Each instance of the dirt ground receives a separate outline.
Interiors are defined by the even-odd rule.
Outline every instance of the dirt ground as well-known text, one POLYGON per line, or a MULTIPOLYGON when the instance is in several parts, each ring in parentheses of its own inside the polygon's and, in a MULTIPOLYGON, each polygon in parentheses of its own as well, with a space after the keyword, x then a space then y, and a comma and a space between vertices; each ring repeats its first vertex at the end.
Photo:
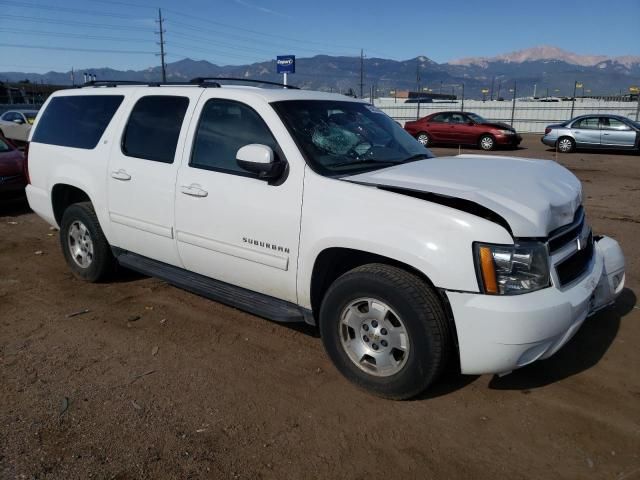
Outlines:
MULTIPOLYGON (((343 379, 331 365, 314 330, 276 324, 174 288, 158 280, 128 274, 109 284, 86 284, 72 278, 60 252, 57 234, 18 201, 0 208, 0 478, 56 479, 219 478, 249 479, 354 478, 501 478, 640 479, 640 310, 635 306, 640 284, 640 156, 593 152, 562 155, 557 159, 584 181, 586 211, 596 233, 605 233, 620 241, 627 256, 627 288, 615 306, 589 319, 573 340, 553 357, 503 377, 448 375, 431 391, 417 400, 404 402, 383 401, 359 390, 343 379)), ((555 158, 536 136, 526 136, 525 149, 497 154, 555 158)), ((438 155, 457 153, 458 149, 436 149, 438 155)))

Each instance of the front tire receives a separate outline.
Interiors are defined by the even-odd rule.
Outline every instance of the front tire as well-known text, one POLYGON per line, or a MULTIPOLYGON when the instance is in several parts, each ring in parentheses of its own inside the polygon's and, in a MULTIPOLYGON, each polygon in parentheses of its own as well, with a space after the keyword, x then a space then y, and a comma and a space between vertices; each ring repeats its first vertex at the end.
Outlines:
POLYGON ((488 134, 487 134, 480 136, 479 142, 479 146, 482 150, 486 151, 490 151, 494 149, 495 147, 495 140, 493 136, 488 134))
POLYGON ((338 370, 350 381, 374 394, 390 399, 406 399, 416 396, 437 380, 444 367, 451 348, 450 335, 444 310, 435 292, 418 276, 396 267, 382 264, 369 264, 350 271, 338 278, 327 291, 320 310, 320 331, 325 349, 338 370))
POLYGON ((562 137, 557 140, 556 148, 559 152, 564 153, 570 153, 575 150, 575 142, 572 138, 568 137, 562 137))
POLYGON ((63 254, 68 265, 75 277, 90 282, 97 282, 106 278, 114 272, 116 262, 111 251, 111 248, 101 228, 93 207, 89 201, 71 205, 64 212, 61 223, 60 238, 63 254))

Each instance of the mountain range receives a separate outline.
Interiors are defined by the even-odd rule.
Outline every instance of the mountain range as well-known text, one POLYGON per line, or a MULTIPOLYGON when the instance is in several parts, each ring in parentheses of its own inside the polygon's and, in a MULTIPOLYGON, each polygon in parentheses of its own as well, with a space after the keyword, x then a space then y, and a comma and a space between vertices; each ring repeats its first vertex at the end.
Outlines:
MULTIPOLYGON (((550 46, 540 46, 492 57, 465 58, 444 63, 437 63, 425 56, 401 61, 368 57, 364 59, 364 95, 373 86, 383 95, 395 90, 431 89, 434 93, 454 93, 460 96, 461 84, 465 84, 465 95, 470 98, 482 97, 481 90, 493 86, 495 96, 510 97, 509 91, 517 81, 517 96, 532 96, 535 87, 538 95, 568 96, 573 94, 574 82, 579 82, 584 87, 577 94, 592 95, 611 95, 628 92, 629 86, 640 86, 640 56, 609 57, 598 55, 580 55, 550 46)), ((296 58, 296 73, 290 76, 290 83, 304 88, 347 92, 350 88, 357 94, 360 89, 360 57, 318 55, 310 58, 296 58)), ((235 77, 274 81, 281 81, 281 76, 276 74, 275 60, 235 66, 221 66, 205 61, 186 58, 166 65, 167 81, 184 81, 196 77, 235 77)), ((75 82, 81 84, 84 72, 92 72, 98 79, 121 80, 159 81, 161 67, 151 67, 146 69, 121 71, 109 68, 94 68, 75 71, 75 82)), ((71 72, 51 72, 43 74, 16 72, 0 72, 0 79, 14 82, 27 80, 31 82, 65 85, 71 84, 71 72)))

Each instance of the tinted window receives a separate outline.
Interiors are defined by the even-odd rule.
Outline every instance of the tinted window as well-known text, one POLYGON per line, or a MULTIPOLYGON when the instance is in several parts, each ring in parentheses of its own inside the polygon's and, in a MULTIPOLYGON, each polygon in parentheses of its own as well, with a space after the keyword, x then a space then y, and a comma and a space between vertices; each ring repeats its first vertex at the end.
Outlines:
POLYGON ((94 149, 124 97, 113 95, 84 95, 82 96, 70 96, 53 98, 43 113, 33 137, 32 142, 87 149, 94 149))
POLYGON ((449 122, 450 116, 450 114, 446 113, 442 113, 432 117, 431 121, 434 122, 449 122))
POLYGON ((578 121, 574 123, 573 128, 590 129, 599 129, 599 118, 597 117, 589 117, 578 121))
POLYGON ((453 123, 463 124, 467 122, 467 121, 466 117, 462 114, 458 113, 452 113, 450 117, 450 122, 453 123))
POLYGON ((623 122, 617 119, 613 118, 603 117, 601 120, 601 128, 609 130, 616 130, 621 131, 630 130, 630 127, 623 122))
POLYGON ((249 144, 261 144, 269 146, 275 151, 277 145, 270 131, 260 116, 252 109, 244 104, 227 100, 210 100, 204 107, 197 131, 190 165, 194 167, 254 176, 237 165, 236 158, 237 151, 242 147, 249 144))
POLYGON ((0 139, 0 153, 4 153, 12 150, 7 143, 0 139))
POLYGON ((179 135, 189 101, 187 97, 167 96, 147 96, 138 100, 131 113, 122 140, 122 150, 125 155, 138 158, 168 163, 172 163, 174 159, 179 135))

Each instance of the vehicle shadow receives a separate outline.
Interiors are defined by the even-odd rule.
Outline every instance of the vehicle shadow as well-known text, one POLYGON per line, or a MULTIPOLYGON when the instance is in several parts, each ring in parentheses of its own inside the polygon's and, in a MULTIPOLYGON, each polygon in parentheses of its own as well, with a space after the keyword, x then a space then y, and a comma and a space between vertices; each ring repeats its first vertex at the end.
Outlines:
POLYGON ((31 210, 27 201, 26 196, 22 196, 17 198, 5 199, 0 199, 0 217, 13 217, 31 213, 31 210))
POLYGON ((596 365, 602 358, 616 338, 622 318, 630 312, 637 303, 637 298, 633 291, 627 288, 623 290, 615 305, 604 310, 587 319, 573 338, 553 356, 548 359, 536 362, 503 377, 494 376, 489 384, 489 388, 500 390, 528 390, 542 387, 559 381, 587 370, 596 365))
MULTIPOLYGON (((583 153, 592 154, 602 154, 624 156, 631 156, 638 155, 638 150, 610 149, 585 149, 581 148, 568 154, 557 152, 558 154, 563 156, 567 155, 569 156, 583 153)), ((556 153, 556 149, 552 148, 549 148, 545 150, 550 153, 556 153)))

